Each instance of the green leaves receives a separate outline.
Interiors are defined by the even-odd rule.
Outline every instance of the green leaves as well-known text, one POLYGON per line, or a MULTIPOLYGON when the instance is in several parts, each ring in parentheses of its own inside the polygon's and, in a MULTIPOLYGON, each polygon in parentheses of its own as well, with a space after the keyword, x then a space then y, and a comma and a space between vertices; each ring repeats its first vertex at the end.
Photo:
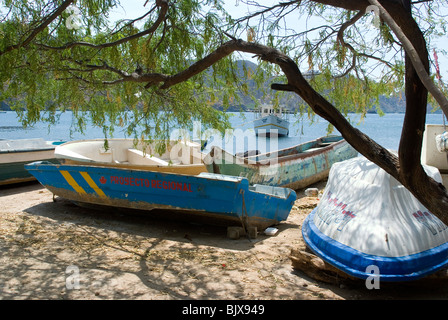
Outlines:
MULTIPOLYGON (((20 49, 21 41, 38 27, 41 22, 59 7, 60 2, 50 1, 24 1, 3 1, 3 5, 10 11, 4 15, 0 28, 0 50, 19 43, 18 49, 0 55, 2 92, 1 99, 9 101, 19 114, 24 125, 31 126, 37 121, 55 121, 57 112, 72 110, 74 115, 73 130, 84 131, 88 122, 102 128, 105 136, 111 136, 117 128, 136 138, 148 138, 167 135, 167 128, 192 126, 192 120, 202 121, 205 127, 212 126, 223 130, 228 124, 224 115, 211 108, 209 103, 211 94, 221 93, 230 101, 232 95, 226 90, 215 91, 206 74, 201 74, 167 90, 160 90, 161 83, 145 88, 146 83, 135 81, 140 75, 158 73, 170 76, 181 72, 197 59, 209 54, 219 42, 218 29, 222 1, 182 1, 172 2, 162 23, 151 32, 138 36, 142 31, 151 29, 162 11, 152 0, 146 3, 143 24, 138 20, 121 20, 115 25, 107 18, 119 2, 112 0, 82 0, 76 2, 82 22, 81 29, 69 29, 65 23, 70 14, 65 10, 26 46, 20 49), (207 13, 202 7, 212 5, 215 9, 207 13)), ((226 76, 221 79, 230 84, 231 79, 226 76)))

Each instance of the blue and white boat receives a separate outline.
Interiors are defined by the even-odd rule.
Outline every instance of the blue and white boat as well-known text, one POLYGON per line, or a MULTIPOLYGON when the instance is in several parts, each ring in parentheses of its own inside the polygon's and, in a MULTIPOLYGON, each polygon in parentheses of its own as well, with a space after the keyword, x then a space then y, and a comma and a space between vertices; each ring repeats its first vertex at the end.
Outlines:
POLYGON ((223 224, 256 227, 261 230, 287 219, 297 195, 292 189, 259 185, 250 186, 246 178, 221 175, 204 172, 197 175, 188 175, 126 168, 86 165, 77 165, 53 164, 45 162, 34 162, 26 166, 27 170, 36 177, 39 182, 54 194, 77 203, 98 205, 145 210, 161 209, 170 211, 192 214, 197 217, 223 224))
MULTIPOLYGON (((402 281, 419 279, 448 266, 448 227, 425 208, 405 187, 379 167, 363 157, 357 157, 333 165, 330 171, 328 183, 318 205, 307 217, 302 227, 302 234, 307 246, 318 256, 328 263, 352 276, 365 279, 376 275, 381 281, 402 281)), ((442 179, 437 168, 424 165, 425 171, 439 183, 442 179)))
POLYGON ((263 105, 255 112, 254 128, 256 135, 265 136, 289 136, 289 126, 288 113, 281 108, 275 108, 269 105, 263 105))

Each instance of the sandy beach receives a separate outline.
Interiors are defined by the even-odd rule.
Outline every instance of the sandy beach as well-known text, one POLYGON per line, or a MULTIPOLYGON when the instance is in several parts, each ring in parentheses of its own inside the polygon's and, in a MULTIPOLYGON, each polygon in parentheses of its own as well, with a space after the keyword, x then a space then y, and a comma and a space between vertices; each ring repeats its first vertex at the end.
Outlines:
MULTIPOLYGON (((320 282, 293 268, 289 257, 292 249, 306 249, 301 234, 301 226, 305 217, 317 204, 318 198, 305 197, 304 190, 297 190, 298 198, 287 221, 278 225, 276 235, 270 236, 259 233, 256 239, 241 238, 237 240, 227 239, 225 227, 191 223, 166 218, 137 215, 115 209, 97 210, 82 208, 53 195, 38 183, 0 188, 0 299, 9 300, 97 300, 125 299, 130 300, 151 299, 162 300, 344 300, 385 299, 448 299, 448 287, 446 282, 427 285, 421 282, 403 283, 381 283, 380 289, 367 289, 364 281, 346 284, 331 284, 320 282)), ((325 181, 314 186, 320 189, 325 188, 325 181)))

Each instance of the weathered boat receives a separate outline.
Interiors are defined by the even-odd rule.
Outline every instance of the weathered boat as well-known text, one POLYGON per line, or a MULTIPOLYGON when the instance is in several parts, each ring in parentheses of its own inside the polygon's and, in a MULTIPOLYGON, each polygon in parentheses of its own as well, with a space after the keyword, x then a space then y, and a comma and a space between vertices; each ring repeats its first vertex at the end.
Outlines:
POLYGON ((26 166, 27 170, 37 178, 39 182, 54 194, 77 203, 127 208, 151 211, 155 209, 168 210, 167 215, 171 212, 179 212, 193 215, 197 218, 230 225, 242 225, 263 229, 286 219, 296 198, 295 192, 291 189, 259 185, 249 186, 248 180, 244 178, 213 174, 206 172, 196 175, 187 175, 126 168, 85 165, 54 164, 43 162, 35 162, 26 166))
MULTIPOLYGON (((349 275, 364 279, 375 277, 383 281, 402 281, 420 279, 448 265, 448 227, 424 207, 405 187, 379 167, 362 156, 332 165, 327 185, 317 207, 307 216, 302 227, 302 234, 307 246, 318 256, 328 263, 349 275)), ((424 166, 426 173, 441 183, 441 177, 436 167, 424 166)))
POLYGON ((274 108, 274 106, 264 105, 255 111, 254 129, 256 135, 265 136, 285 136, 289 135, 289 122, 287 118, 288 113, 281 108, 274 108))
POLYGON ((208 171, 202 161, 203 155, 200 144, 192 141, 177 140, 163 141, 156 140, 150 143, 137 142, 132 139, 127 139, 100 139, 80 140, 68 142, 56 147, 55 151, 55 157, 65 164, 80 164, 96 166, 117 167, 131 169, 141 169, 162 172, 166 172, 186 174, 197 174, 208 171))
POLYGON ((247 178, 251 184, 262 184, 266 185, 287 187, 296 190, 317 182, 322 180, 328 177, 329 170, 334 163, 348 159, 357 156, 357 151, 352 147, 340 136, 329 136, 320 138, 288 148, 262 154, 233 155, 216 146, 212 147, 208 155, 204 158, 204 162, 209 172, 238 176, 243 176, 247 178))
POLYGON ((54 150, 57 144, 62 142, 49 141, 39 138, 35 138, 31 139, 0 140, 0 185, 6 185, 36 180, 24 167, 25 164, 40 160, 45 160, 55 162, 54 150))

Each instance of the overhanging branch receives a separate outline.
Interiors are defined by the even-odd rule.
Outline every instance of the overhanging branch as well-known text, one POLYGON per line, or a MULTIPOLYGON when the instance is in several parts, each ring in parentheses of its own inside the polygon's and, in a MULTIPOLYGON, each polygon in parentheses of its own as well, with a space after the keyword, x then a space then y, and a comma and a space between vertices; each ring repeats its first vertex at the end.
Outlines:
POLYGON ((157 19, 151 27, 140 32, 118 40, 110 42, 99 44, 91 44, 93 43, 78 41, 80 42, 73 42, 65 44, 66 45, 56 47, 43 44, 38 44, 38 46, 44 49, 53 50, 64 50, 73 48, 78 46, 91 47, 89 48, 102 49, 112 47, 134 40, 155 32, 163 21, 165 20, 169 5, 167 0, 156 0, 156 6, 160 7, 160 11, 157 19))
POLYGON ((66 0, 50 15, 39 25, 35 28, 33 30, 29 36, 22 42, 17 44, 6 47, 3 51, 0 51, 0 55, 2 55, 8 52, 18 49, 18 48, 27 46, 37 35, 41 32, 54 20, 60 15, 61 15, 68 6, 74 2, 74 0, 66 0))

